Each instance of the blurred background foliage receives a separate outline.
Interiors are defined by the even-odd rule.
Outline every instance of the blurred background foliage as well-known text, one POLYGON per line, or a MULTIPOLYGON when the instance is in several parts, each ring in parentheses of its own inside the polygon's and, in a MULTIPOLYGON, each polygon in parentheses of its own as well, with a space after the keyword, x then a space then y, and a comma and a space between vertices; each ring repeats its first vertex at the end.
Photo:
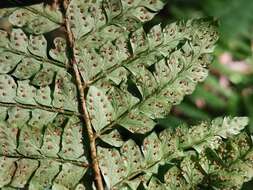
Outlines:
POLYGON ((219 116, 231 115, 232 116, 244 115, 249 116, 251 121, 249 129, 253 134, 253 0, 170 0, 167 5, 152 22, 159 22, 166 23, 182 19, 206 17, 214 17, 219 22, 220 38, 215 50, 213 63, 210 66, 210 72, 209 76, 204 83, 200 84, 192 95, 184 99, 184 101, 173 109, 173 114, 167 118, 160 121, 162 125, 169 126, 184 122, 189 124, 193 124, 202 120, 210 119, 219 116))
MULTIPOLYGON (((181 105, 175 106, 171 115, 164 119, 160 120, 160 124, 165 127, 174 127, 182 123, 186 125, 199 123, 202 120, 207 120, 215 117, 228 115, 235 116, 248 116, 250 119, 249 132, 253 133, 253 0, 170 0, 167 5, 163 10, 152 22, 159 22, 166 23, 182 19, 198 18, 203 17, 213 17, 219 22, 220 38, 215 50, 213 63, 210 66, 210 72, 208 77, 205 82, 199 85, 193 94, 185 98, 181 105)), ((243 190, 253 190, 253 180, 244 185, 243 190)))

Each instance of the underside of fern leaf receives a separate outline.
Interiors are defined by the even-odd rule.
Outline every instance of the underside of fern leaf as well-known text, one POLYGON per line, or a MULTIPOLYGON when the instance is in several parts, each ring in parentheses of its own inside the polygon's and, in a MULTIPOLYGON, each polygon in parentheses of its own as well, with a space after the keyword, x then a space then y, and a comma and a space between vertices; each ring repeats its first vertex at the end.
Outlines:
POLYGON ((192 93, 197 83, 203 81, 207 75, 213 49, 217 39, 216 23, 212 20, 200 19, 176 22, 165 26, 155 25, 148 31, 143 29, 143 24, 153 18, 166 3, 159 0, 98 0, 94 1, 66 0, 53 5, 39 4, 30 6, 0 9, 1 19, 8 23, 10 27, 0 31, 0 186, 3 190, 16 189, 42 190, 47 189, 57 190, 112 189, 122 189, 134 190, 140 187, 147 189, 194 189, 198 187, 209 187, 214 189, 237 188, 252 177, 252 150, 250 137, 241 131, 247 124, 247 118, 219 118, 210 123, 204 123, 189 128, 182 126, 157 132, 157 119, 167 117, 172 106, 180 103, 184 96, 192 93), (233 153, 244 142, 244 148, 239 155, 233 153), (125 137, 121 131, 130 135, 125 137), (223 164, 224 158, 229 160, 223 164))

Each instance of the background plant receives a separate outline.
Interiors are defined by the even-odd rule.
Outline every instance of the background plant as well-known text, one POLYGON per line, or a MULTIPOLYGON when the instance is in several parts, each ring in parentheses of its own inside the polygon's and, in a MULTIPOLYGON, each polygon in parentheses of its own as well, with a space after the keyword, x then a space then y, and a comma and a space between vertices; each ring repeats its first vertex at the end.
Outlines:
POLYGON ((251 100, 252 76, 252 34, 253 18, 251 13, 252 7, 252 1, 241 1, 235 0, 228 3, 227 1, 208 1, 210 0, 201 1, 194 0, 190 1, 176 0, 169 3, 168 4, 165 11, 157 17, 157 20, 163 20, 165 12, 170 19, 170 20, 192 18, 196 18, 206 16, 213 16, 219 19, 220 25, 219 29, 221 36, 214 53, 214 61, 210 67, 211 71, 206 81, 198 87, 192 96, 186 98, 186 101, 178 107, 179 118, 186 118, 188 122, 194 122, 200 119, 205 119, 214 117, 218 115, 252 115, 250 110, 252 106, 251 100), (198 111, 204 108, 204 112, 198 111), (196 102, 199 102, 198 107, 196 106, 196 102), (204 100, 205 105, 203 108, 203 100, 204 100), (234 27, 236 25, 239 27, 234 27))

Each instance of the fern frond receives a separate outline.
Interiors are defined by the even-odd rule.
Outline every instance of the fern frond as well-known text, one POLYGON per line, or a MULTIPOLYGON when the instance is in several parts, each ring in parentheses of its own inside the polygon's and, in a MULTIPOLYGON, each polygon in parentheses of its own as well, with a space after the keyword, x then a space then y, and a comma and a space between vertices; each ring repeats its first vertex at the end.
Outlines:
POLYGON ((82 138, 82 127, 79 119, 78 118, 36 109, 31 110, 27 109, 22 109, 15 107, 4 109, 1 113, 0 130, 0 168, 0 187, 7 185, 9 185, 13 187, 22 188, 29 183, 29 189, 44 189, 55 185, 59 188, 62 187, 73 189, 83 176, 88 167, 87 159, 86 156, 87 150, 85 150, 82 138))
POLYGON ((154 128, 158 118, 163 118, 169 113, 172 106, 180 103, 184 96, 192 93, 197 83, 202 81, 206 78, 213 48, 218 38, 215 22, 207 19, 190 20, 183 22, 176 22, 163 27, 159 24, 154 26, 148 31, 143 28, 144 23, 151 20, 163 7, 165 2, 161 0, 65 0, 60 2, 54 1, 54 6, 43 4, 3 9, 0 10, 0 17, 11 24, 10 31, 0 30, 0 189, 5 190, 21 189, 38 190, 78 190, 91 189, 96 185, 97 190, 109 189, 134 190, 140 187, 144 189, 195 189, 201 187, 219 189, 239 188, 243 182, 252 179, 252 143, 247 133, 241 132, 247 124, 248 120, 242 117, 234 118, 218 118, 211 122, 205 122, 191 128, 183 126, 158 132, 154 128), (122 135, 122 131, 134 135, 127 139, 122 135), (52 30, 54 34, 64 32, 50 41, 52 30), (144 140, 135 141, 137 136, 144 140))
MULTIPOLYGON (((164 5, 163 1, 159 0, 154 1, 150 0, 146 1, 134 0, 106 0, 104 1, 100 0, 95 2, 89 1, 84 2, 79 0, 72 0, 69 5, 66 13, 67 17, 70 21, 70 26, 74 36, 77 40, 86 35, 91 32, 91 36, 98 36, 103 38, 103 33, 98 32, 102 30, 107 32, 107 37, 111 32, 110 30, 114 31, 114 27, 117 29, 122 28, 126 28, 132 30, 137 27, 140 27, 142 22, 145 22, 152 19, 155 14, 160 10, 161 10, 164 5)), ((96 40, 91 39, 95 42, 96 40)))
MULTIPOLYGON (((104 50, 100 54, 106 53, 111 56, 113 62, 120 64, 113 68, 109 69, 109 73, 106 73, 106 77, 102 77, 96 81, 95 85, 91 86, 88 92, 87 102, 93 125, 96 131, 102 133, 111 128, 117 123, 132 132, 145 133, 153 128, 155 124, 154 119, 160 117, 164 117, 169 111, 171 106, 180 103, 184 95, 192 93, 197 83, 204 80, 207 75, 207 66, 211 60, 209 54, 213 50, 213 45, 217 39, 215 26, 208 22, 201 20, 191 20, 185 23, 174 23, 166 27, 162 30, 160 26, 155 26, 149 33, 145 34, 143 29, 139 29, 133 33, 129 42, 132 46, 132 55, 133 59, 129 58, 125 61, 118 60, 117 48, 112 45, 104 50), (97 114, 99 109, 102 115, 99 118, 92 117, 97 114), (158 42, 154 39, 159 36, 158 42), (144 44, 143 47, 136 42, 144 44), (140 48, 139 53, 136 47, 140 48), (100 123, 96 123, 98 118, 100 123), (105 103, 100 100, 103 99, 105 103)), ((86 64, 95 64, 95 67, 101 67, 98 71, 103 73, 102 69, 103 65, 96 64, 92 61, 98 62, 97 58, 99 54, 90 57, 91 61, 86 64)), ((106 63, 101 56, 98 61, 104 63, 106 63)))
MULTIPOLYGON (((142 145, 142 150, 133 140, 129 140, 120 147, 120 152, 116 149, 99 148, 98 152, 100 156, 100 166, 104 177, 109 189, 119 189, 123 186, 127 185, 131 187, 135 183, 135 187, 131 189, 136 189, 142 181, 148 183, 151 177, 158 175, 158 170, 161 165, 172 163, 174 159, 179 160, 183 159, 180 166, 187 170, 186 172, 195 172, 188 167, 195 167, 195 164, 192 165, 189 155, 189 150, 194 149, 197 154, 203 154, 208 148, 217 149, 222 142, 222 138, 228 138, 240 133, 241 130, 246 126, 248 122, 247 118, 218 118, 210 123, 204 123, 190 128, 180 127, 176 129, 176 134, 172 129, 165 130, 159 134, 159 139, 154 132, 145 138, 142 145), (138 183, 131 181, 138 176, 143 175, 143 179, 147 178, 145 181, 138 179, 138 183)), ((202 182, 204 175, 197 169, 196 171, 201 177, 196 176, 196 179, 184 179, 188 176, 182 176, 183 182, 176 182, 185 190, 187 186, 192 187, 202 182), (197 183, 193 181, 197 179, 197 183)), ((172 173, 167 175, 176 175, 178 169, 174 169, 172 173)), ((168 178, 168 180, 176 180, 173 178, 168 178)), ((167 184, 172 185, 172 181, 167 184)))
POLYGON ((0 99, 1 105, 7 106, 7 104, 22 105, 28 105, 32 108, 39 107, 43 109, 50 109, 57 110, 53 108, 59 108, 63 110, 68 110, 74 112, 78 111, 76 86, 73 82, 73 78, 69 72, 65 68, 67 67, 68 63, 66 55, 66 43, 64 39, 59 37, 55 38, 54 42, 54 46, 49 52, 49 57, 47 54, 47 41, 43 35, 39 35, 35 36, 31 35, 29 37, 20 29, 13 29, 9 38, 7 32, 3 31, 0 32, 0 37, 1 41, 0 46, 0 78, 1 82, 0 87, 0 99))
POLYGON ((63 17, 61 12, 59 8, 55 9, 53 9, 48 5, 47 5, 43 3, 40 4, 23 7, 10 8, 2 9, 0 13, 0 17, 7 17, 10 23, 15 26, 17 27, 21 27, 27 32, 34 34, 41 34, 46 33, 58 28, 62 25, 63 21, 63 17))
POLYGON ((253 178, 252 167, 252 141, 247 133, 242 133, 226 141, 222 142, 216 149, 206 149, 198 155, 190 155, 184 158, 179 164, 177 163, 168 170, 165 174, 163 179, 165 183, 161 183, 161 181, 157 179, 149 182, 147 190, 155 184, 163 188, 160 189, 194 189, 198 188, 225 189, 241 189, 243 183, 248 181, 253 178), (229 157, 229 159, 225 159, 221 155, 225 156, 225 155, 229 157), (233 147, 231 150, 231 144, 233 147))
POLYGON ((29 181, 29 189, 34 190, 42 190, 48 188, 52 186, 52 189, 73 189, 77 185, 79 181, 83 176, 86 170, 83 166, 77 166, 73 164, 69 163, 61 163, 53 160, 47 159, 35 159, 37 160, 26 158, 21 158, 21 159, 5 157, 1 156, 0 159, 1 168, 0 175, 0 187, 7 185, 17 188, 24 188, 29 181))

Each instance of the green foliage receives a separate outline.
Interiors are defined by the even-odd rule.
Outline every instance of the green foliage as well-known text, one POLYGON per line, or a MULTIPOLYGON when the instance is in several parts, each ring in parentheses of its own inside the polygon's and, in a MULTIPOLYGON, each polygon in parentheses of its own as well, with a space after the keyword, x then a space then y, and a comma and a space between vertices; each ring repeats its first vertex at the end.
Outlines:
MULTIPOLYGON (((172 20, 179 19, 195 18, 204 17, 214 17, 218 19, 220 24, 219 27, 220 38, 220 42, 217 48, 222 48, 222 51, 228 51, 232 53, 237 59, 245 58, 245 56, 250 56, 251 52, 250 40, 252 40, 253 22, 253 14, 252 16, 253 2, 250 0, 187 0, 172 0, 169 4, 167 12, 171 13, 172 20)), ((161 16, 156 19, 162 20, 164 22, 168 21, 161 16)))
POLYGON ((34 5, 25 7, 19 7, 8 9, 3 9, 0 11, 0 15, 1 17, 6 16, 8 16, 9 20, 10 23, 15 26, 20 27, 21 27, 26 31, 30 33, 37 34, 42 34, 53 30, 57 28, 63 23, 63 19, 62 14, 59 10, 54 10, 48 5, 40 4, 36 4, 38 5, 34 5))
POLYGON ((243 131, 249 120, 243 117, 227 118, 220 118, 191 127, 181 126, 165 129, 158 128, 159 119, 167 117, 173 105, 179 104, 184 96, 192 93, 198 82, 202 82, 208 75, 208 65, 212 62, 211 54, 218 38, 216 24, 213 20, 200 19, 175 22, 165 26, 155 25, 147 31, 143 27, 144 22, 150 21, 166 3, 159 0, 142 1, 138 0, 110 0, 90 1, 72 0, 58 7, 42 4, 19 8, 1 9, 0 14, 11 26, 11 30, 3 29, 0 33, 0 174, 0 186, 3 190, 26 188, 33 190, 92 189, 95 174, 91 172, 94 158, 90 153, 95 150, 89 144, 93 140, 88 138, 90 133, 87 122, 83 122, 83 114, 91 122, 96 140, 96 150, 105 188, 110 189, 195 189, 199 187, 210 187, 214 189, 238 188, 252 177, 251 138, 243 131), (63 30, 62 25, 65 33, 50 40, 51 31, 63 30), (83 98, 80 86, 84 87, 85 94, 83 98), (240 152, 236 151, 243 143, 244 147, 240 152), (82 110, 85 103, 88 114, 82 110), (77 80, 80 74, 81 81, 77 80))
POLYGON ((72 116, 64 116, 64 115, 38 109, 25 109, 14 106, 4 110, 7 113, 1 113, 9 116, 5 120, 3 116, 1 120, 0 135, 0 141, 1 145, 0 150, 1 167, 0 176, 0 186, 2 187, 9 184, 11 186, 18 188, 23 188, 29 182, 29 189, 43 189, 52 185, 52 180, 54 180, 53 186, 57 186, 56 190, 62 186, 70 189, 74 188, 87 169, 87 167, 82 167, 87 164, 86 156, 86 150, 84 150, 83 146, 80 120, 76 117, 72 116))
MULTIPOLYGON (((181 0, 175 0, 170 3, 168 12, 171 12, 173 19, 183 19, 195 17, 214 16, 219 20, 220 24, 219 29, 221 34, 220 41, 215 50, 215 57, 213 63, 210 67, 211 73, 203 84, 199 85, 194 93, 184 102, 175 109, 178 117, 194 123, 200 119, 205 119, 215 117, 222 114, 225 115, 246 115, 250 116, 250 123, 249 127, 252 132, 253 113, 252 109, 253 105, 252 101, 252 75, 253 71, 252 58, 252 35, 253 17, 251 13, 253 4, 251 0, 234 0, 230 1, 224 0, 209 0, 199 1, 193 0, 189 1, 181 0), (225 64, 223 60, 224 54, 226 58, 228 57, 225 64)), ((163 17, 158 17, 159 19, 163 19, 163 17)))
MULTIPOLYGON (((227 168, 220 163, 216 166, 207 156, 210 154, 205 152, 208 150, 216 151, 223 144, 222 140, 238 134, 247 124, 248 120, 245 118, 218 118, 211 123, 203 123, 197 126, 190 128, 184 127, 186 126, 178 127, 176 130, 168 129, 161 132, 158 137, 154 132, 145 137, 140 150, 137 144, 132 140, 126 141, 121 147, 119 151, 117 149, 99 148, 98 151, 101 159, 100 163, 102 172, 109 189, 120 189, 126 186, 131 189, 136 189, 142 182, 146 189, 152 189, 153 183, 156 183, 155 187, 158 189, 196 189, 197 185, 204 184, 205 179, 227 168), (166 165, 171 165, 170 168, 163 178, 164 183, 155 177, 158 171, 159 167, 166 167, 166 165), (143 180, 131 180, 134 176, 137 176, 143 180), (195 165, 199 164, 205 172, 203 172, 195 165), (149 181, 152 175, 155 180, 153 181, 149 181), (208 167, 213 168, 212 172, 208 167), (194 148, 194 151, 189 150, 194 148)), ((245 149, 250 149, 250 145, 251 141, 245 141, 245 149)), ((250 179, 252 174, 249 170, 245 175, 250 179)), ((231 184, 224 184, 224 187, 230 187, 231 184)), ((222 184, 222 179, 215 179, 222 184)), ((211 184, 214 182, 210 181, 210 185, 214 185, 217 183, 211 184)), ((245 138, 250 138, 245 133, 245 138)), ((239 181, 242 183, 236 185, 242 185, 243 181, 239 181)), ((239 146, 236 142, 234 146, 239 146)), ((230 149, 228 148, 224 150, 230 151, 230 149)))
POLYGON ((213 16, 220 17, 221 19, 221 25, 220 29, 222 33, 222 37, 228 39, 234 37, 239 34, 247 34, 252 28, 253 17, 251 13, 253 8, 253 2, 249 0, 230 0, 232 1, 224 0, 221 1, 217 0, 209 1, 211 0, 205 0, 202 5, 205 12, 210 15, 208 16, 213 16), (238 27, 234 27, 235 23, 239 24, 238 27))

